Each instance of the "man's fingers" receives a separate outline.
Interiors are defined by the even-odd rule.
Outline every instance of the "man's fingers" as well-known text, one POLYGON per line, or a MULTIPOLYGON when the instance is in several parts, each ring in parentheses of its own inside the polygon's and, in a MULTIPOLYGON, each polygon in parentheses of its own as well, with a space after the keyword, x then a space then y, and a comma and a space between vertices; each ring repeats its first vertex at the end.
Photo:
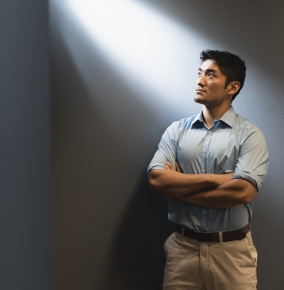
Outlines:
POLYGON ((178 163, 175 163, 176 168, 174 168, 172 164, 169 162, 167 162, 165 166, 165 169, 169 170, 173 170, 178 172, 183 173, 182 169, 181 168, 178 163))
POLYGON ((225 173, 227 178, 229 179, 227 180, 231 180, 233 178, 234 172, 229 172, 231 173, 225 173))
POLYGON ((215 176, 218 177, 219 181, 218 180, 217 186, 219 186, 227 182, 232 180, 233 176, 234 173, 230 172, 231 173, 226 173, 215 176))
POLYGON ((165 166, 165 169, 171 170, 175 170, 174 169, 171 163, 169 162, 167 162, 165 166))
POLYGON ((183 172, 181 168, 177 162, 175 163, 176 167, 176 170, 181 173, 183 172))

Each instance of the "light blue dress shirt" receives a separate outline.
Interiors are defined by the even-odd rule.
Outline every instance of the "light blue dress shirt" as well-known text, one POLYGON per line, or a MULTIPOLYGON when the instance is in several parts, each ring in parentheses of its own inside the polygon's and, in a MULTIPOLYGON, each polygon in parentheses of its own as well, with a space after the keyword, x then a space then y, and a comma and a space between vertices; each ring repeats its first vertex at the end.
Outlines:
MULTIPOLYGON (((148 172, 154 169, 164 169, 167 161, 174 165, 177 161, 185 174, 203 174, 201 173, 220 174, 234 172, 233 179, 239 178, 247 180, 255 185, 258 191, 262 185, 268 168, 268 152, 265 138, 261 131, 247 120, 235 113, 233 106, 218 120, 216 120, 211 128, 207 128, 203 118, 202 111, 197 115, 173 123, 167 129, 163 135, 159 144, 158 149, 147 169, 148 172)), ((244 227, 247 223, 251 221, 252 216, 253 202, 222 209, 210 208, 192 205, 173 198, 168 198, 168 218, 170 221, 200 232, 214 232, 238 229, 244 227)))

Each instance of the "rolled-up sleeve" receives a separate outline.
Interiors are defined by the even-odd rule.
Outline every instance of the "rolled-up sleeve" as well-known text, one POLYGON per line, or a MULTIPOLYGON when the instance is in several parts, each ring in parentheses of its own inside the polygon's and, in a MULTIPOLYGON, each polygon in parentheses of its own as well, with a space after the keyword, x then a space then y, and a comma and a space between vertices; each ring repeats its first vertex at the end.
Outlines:
POLYGON ((264 136, 258 128, 254 127, 255 128, 248 129, 247 132, 246 137, 241 146, 238 159, 235 168, 234 172, 233 179, 244 179, 250 182, 255 185, 258 190, 261 188, 267 172, 269 162, 268 159, 268 155, 267 144, 264 136))
POLYGON ((176 134, 177 126, 177 122, 174 122, 169 126, 163 134, 158 146, 158 149, 155 154, 148 167, 147 166, 147 170, 148 174, 152 169, 164 169, 166 164, 166 162, 170 162, 175 168, 176 153, 175 150, 176 134))

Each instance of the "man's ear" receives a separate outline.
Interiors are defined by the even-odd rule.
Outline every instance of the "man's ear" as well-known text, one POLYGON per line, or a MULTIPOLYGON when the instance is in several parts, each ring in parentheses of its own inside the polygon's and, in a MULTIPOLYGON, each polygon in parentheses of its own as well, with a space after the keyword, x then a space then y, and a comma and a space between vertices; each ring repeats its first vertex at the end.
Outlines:
POLYGON ((230 82, 227 86, 228 90, 228 94, 233 95, 239 91, 240 87, 240 83, 237 81, 234 81, 230 82))

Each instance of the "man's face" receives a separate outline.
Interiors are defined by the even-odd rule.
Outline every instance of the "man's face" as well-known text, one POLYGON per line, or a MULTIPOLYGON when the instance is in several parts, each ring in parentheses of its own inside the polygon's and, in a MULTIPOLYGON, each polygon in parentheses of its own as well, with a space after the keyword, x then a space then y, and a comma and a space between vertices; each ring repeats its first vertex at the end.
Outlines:
POLYGON ((207 59, 209 60, 204 61, 200 67, 198 71, 198 76, 197 80, 196 93, 194 98, 195 102, 203 104, 208 107, 215 107, 221 105, 225 102, 231 102, 231 97, 228 93, 229 89, 225 88, 226 78, 222 73, 219 68, 215 61, 207 59))

